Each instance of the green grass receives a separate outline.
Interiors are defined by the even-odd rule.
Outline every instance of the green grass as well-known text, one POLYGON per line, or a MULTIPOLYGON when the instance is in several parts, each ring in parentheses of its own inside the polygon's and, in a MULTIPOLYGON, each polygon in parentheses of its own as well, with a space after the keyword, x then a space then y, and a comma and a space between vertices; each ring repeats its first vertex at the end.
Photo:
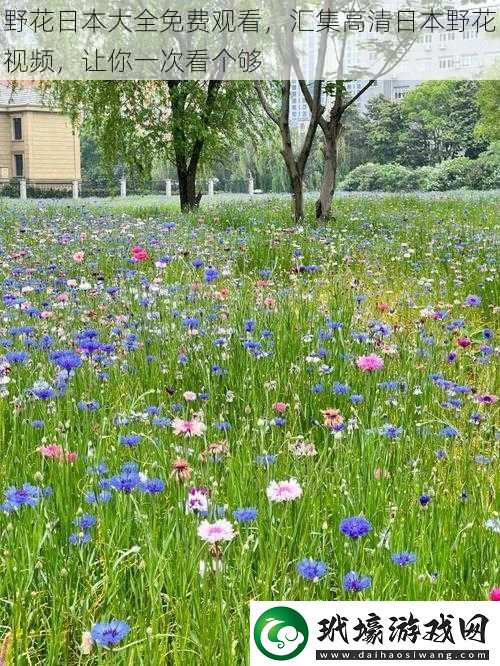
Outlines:
POLYGON ((496 406, 476 404, 474 395, 495 392, 495 365, 484 330, 495 330, 498 306, 496 199, 402 197, 343 197, 336 202, 332 222, 318 227, 309 217, 301 227, 294 227, 286 199, 211 203, 192 216, 183 216, 170 204, 137 201, 97 204, 0 204, 3 294, 21 297, 37 310, 53 313, 44 320, 28 309, 6 305, 0 328, 1 354, 26 350, 27 364, 12 363, 0 406, 0 491, 27 482, 52 489, 52 496, 10 513, 0 512, 0 642, 10 643, 10 664, 76 665, 87 664, 202 666, 248 664, 248 600, 367 599, 485 599, 498 580, 498 535, 484 524, 496 516, 497 454, 496 406), (55 385, 56 368, 39 342, 46 335, 53 337, 53 349, 73 349, 75 332, 93 328, 114 349, 82 362, 61 397, 37 401, 27 392, 38 379, 55 385), (200 560, 210 563, 209 548, 197 537, 198 516, 186 513, 184 506, 189 486, 210 488, 210 521, 221 506, 239 534, 223 548, 223 571, 199 574, 200 560), (87 505, 82 494, 98 487, 99 478, 86 472, 89 466, 106 461, 111 476, 127 461, 136 461, 145 474, 165 480, 165 490, 157 495, 114 492, 109 504, 87 505), (80 654, 81 634, 97 622, 114 617, 127 621, 132 631, 113 651, 95 646, 90 656, 80 654), (169 427, 157 427, 145 409, 157 405, 165 418, 199 414, 208 427, 204 437, 184 440, 169 427), (291 503, 271 504, 265 494, 270 480, 298 479, 304 495, 291 503), (371 534, 355 542, 339 533, 339 522, 347 516, 363 514, 374 525, 371 534), (88 545, 69 545, 74 518, 83 512, 98 516, 88 545), (328 574, 316 583, 299 577, 296 563, 307 556, 328 563, 328 574), (357 596, 342 590, 342 578, 350 569, 372 577, 372 587, 357 596), (41 457, 36 448, 52 442, 79 455, 73 466, 41 457), (369 375, 356 368, 356 357, 375 352, 384 356, 385 368, 369 375), (321 409, 340 408, 346 427, 337 437, 323 424, 321 409), (189 459, 193 478, 183 483, 170 477, 171 464, 178 455, 189 459), (299 436, 314 444, 317 454, 309 459, 293 457, 289 446, 299 436), (217 280, 207 285, 191 261, 198 257, 221 272, 217 280), (199 454, 218 440, 227 440, 229 454, 216 462, 199 454), (237 525, 231 513, 238 507, 257 507, 257 521, 237 525), (392 564, 391 552, 415 551, 418 562, 406 568, 392 564), (447 392, 429 378, 437 373, 471 393, 447 392), (145 246, 152 259, 133 266, 129 259, 133 245, 145 246), (369 331, 373 319, 391 325, 392 335, 383 339, 369 331), (288 402, 285 425, 273 425, 275 401, 288 402), (134 432, 143 435, 138 447, 124 448, 118 437, 134 432), (388 439, 379 430, 388 422, 404 429, 398 439, 388 439), (101 409, 82 413, 76 403, 97 399, 101 409), (242 344, 251 338, 267 353, 258 358, 242 344), (189 335, 184 317, 199 318, 198 335, 189 335), (206 392, 209 399, 185 402, 184 391, 206 392), (266 467, 255 462, 262 454, 277 454, 276 462, 266 467), (468 293, 482 298, 478 307, 463 306, 468 293), (156 268, 154 262, 167 254, 173 259, 166 269, 156 268), (89 281, 89 290, 68 287, 68 280, 89 281), (446 439, 440 434, 444 426, 454 426, 459 435, 446 439), (334 383, 348 384, 349 394, 332 393, 334 383), (448 312, 445 319, 429 317, 426 308, 448 312), (33 326, 26 335, 13 335, 11 328, 33 326), (86 251, 82 265, 71 259, 76 250, 86 251), (369 341, 356 342, 352 333, 370 333, 369 341), (135 334, 138 347, 129 351, 124 344, 135 334), (418 502, 423 493, 433 498, 425 509, 418 502), (442 406, 449 399, 461 399, 461 407, 442 406), (232 425, 226 433, 214 425, 225 420, 232 425), (469 337, 470 347, 458 347, 457 338, 469 337), (259 282, 266 267, 272 272, 268 283, 259 282), (245 320, 254 320, 254 333, 245 332, 245 320), (398 388, 380 388, 388 380, 397 380, 398 388), (44 419, 43 430, 32 427, 33 419, 44 419), (129 424, 117 425, 116 416, 127 415, 129 424), (362 394, 364 402, 353 404, 351 394, 362 394), (476 411, 482 416, 478 426, 469 419, 476 411), (453 364, 446 359, 452 349, 459 356, 453 364), (449 331, 449 324, 461 318, 462 326, 449 331), (211 370, 216 364, 225 370, 220 377, 211 370), (378 303, 389 303, 390 311, 380 312, 378 303), (437 458, 437 449, 446 449, 447 458, 437 458), (329 329, 327 319, 343 325, 329 329), (113 298, 105 289, 119 287, 113 298))

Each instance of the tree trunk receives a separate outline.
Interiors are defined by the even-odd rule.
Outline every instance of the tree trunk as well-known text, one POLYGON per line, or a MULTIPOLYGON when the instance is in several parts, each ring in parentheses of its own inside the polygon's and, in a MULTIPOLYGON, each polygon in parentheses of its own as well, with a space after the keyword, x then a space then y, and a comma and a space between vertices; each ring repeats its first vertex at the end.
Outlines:
POLYGON ((316 219, 324 221, 330 217, 333 193, 335 192, 338 163, 338 147, 340 131, 340 121, 334 120, 329 128, 329 132, 325 136, 325 163, 320 191, 319 197, 316 203, 316 219))
POLYGON ((293 202, 294 217, 294 221, 297 223, 303 220, 304 216, 304 207, 303 184, 303 180, 301 177, 297 177, 290 180, 291 186, 293 202))
POLYGON ((196 194, 196 174, 190 169, 186 169, 178 166, 177 171, 178 175, 179 187, 180 204, 182 212, 189 212, 198 208, 199 206, 202 195, 201 191, 196 194))

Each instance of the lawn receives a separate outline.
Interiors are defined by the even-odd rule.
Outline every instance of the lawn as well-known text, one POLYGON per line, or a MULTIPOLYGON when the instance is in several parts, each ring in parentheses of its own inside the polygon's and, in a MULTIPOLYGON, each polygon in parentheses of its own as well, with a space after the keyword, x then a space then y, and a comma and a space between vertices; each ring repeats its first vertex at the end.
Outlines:
POLYGON ((498 198, 345 197, 336 204, 333 219, 323 227, 308 219, 300 228, 292 224, 286 199, 216 202, 187 217, 169 205, 135 200, 117 205, 0 203, 0 249, 3 307, 0 331, 0 654, 14 664, 68 666, 76 664, 207 666, 248 664, 248 600, 367 599, 486 599, 498 584, 498 430, 495 426, 495 334, 498 306, 496 213, 498 198))

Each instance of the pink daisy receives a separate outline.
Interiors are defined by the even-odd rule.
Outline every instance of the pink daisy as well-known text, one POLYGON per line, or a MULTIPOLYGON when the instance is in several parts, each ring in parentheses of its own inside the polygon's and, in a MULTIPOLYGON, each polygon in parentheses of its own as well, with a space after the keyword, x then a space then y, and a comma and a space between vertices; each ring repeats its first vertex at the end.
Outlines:
POLYGON ((202 521, 199 526, 197 532, 199 537, 206 542, 212 544, 222 541, 231 541, 236 536, 234 530, 233 526, 227 519, 220 519, 212 523, 206 520, 202 521))
POLYGON ((368 355, 357 357, 356 363, 357 367, 364 371, 372 371, 380 369, 384 366, 384 362, 382 358, 376 354, 372 354, 368 355))
POLYGON ((489 596, 490 600, 495 601, 500 601, 500 588, 496 587, 493 587, 495 588, 492 588, 489 594, 489 596))
POLYGON ((175 418, 172 423, 172 427, 175 435, 182 435, 186 437, 202 436, 206 429, 206 425, 199 420, 195 419, 190 419, 186 420, 178 418, 175 418))
POLYGON ((300 497, 303 491, 300 485, 296 479, 290 478, 289 480, 279 481, 280 482, 271 481, 266 491, 269 501, 274 502, 286 502, 294 500, 300 497))

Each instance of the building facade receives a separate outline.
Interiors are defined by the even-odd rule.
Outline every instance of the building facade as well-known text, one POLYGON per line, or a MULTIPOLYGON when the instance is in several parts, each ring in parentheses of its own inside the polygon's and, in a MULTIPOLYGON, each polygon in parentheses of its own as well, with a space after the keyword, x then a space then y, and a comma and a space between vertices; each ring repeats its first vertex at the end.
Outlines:
POLYGON ((0 182, 23 178, 31 185, 42 187, 57 187, 68 186, 81 178, 80 151, 80 143, 78 133, 72 127, 70 119, 57 110, 43 105, 40 95, 34 87, 23 87, 12 91, 10 87, 0 84, 0 182))

